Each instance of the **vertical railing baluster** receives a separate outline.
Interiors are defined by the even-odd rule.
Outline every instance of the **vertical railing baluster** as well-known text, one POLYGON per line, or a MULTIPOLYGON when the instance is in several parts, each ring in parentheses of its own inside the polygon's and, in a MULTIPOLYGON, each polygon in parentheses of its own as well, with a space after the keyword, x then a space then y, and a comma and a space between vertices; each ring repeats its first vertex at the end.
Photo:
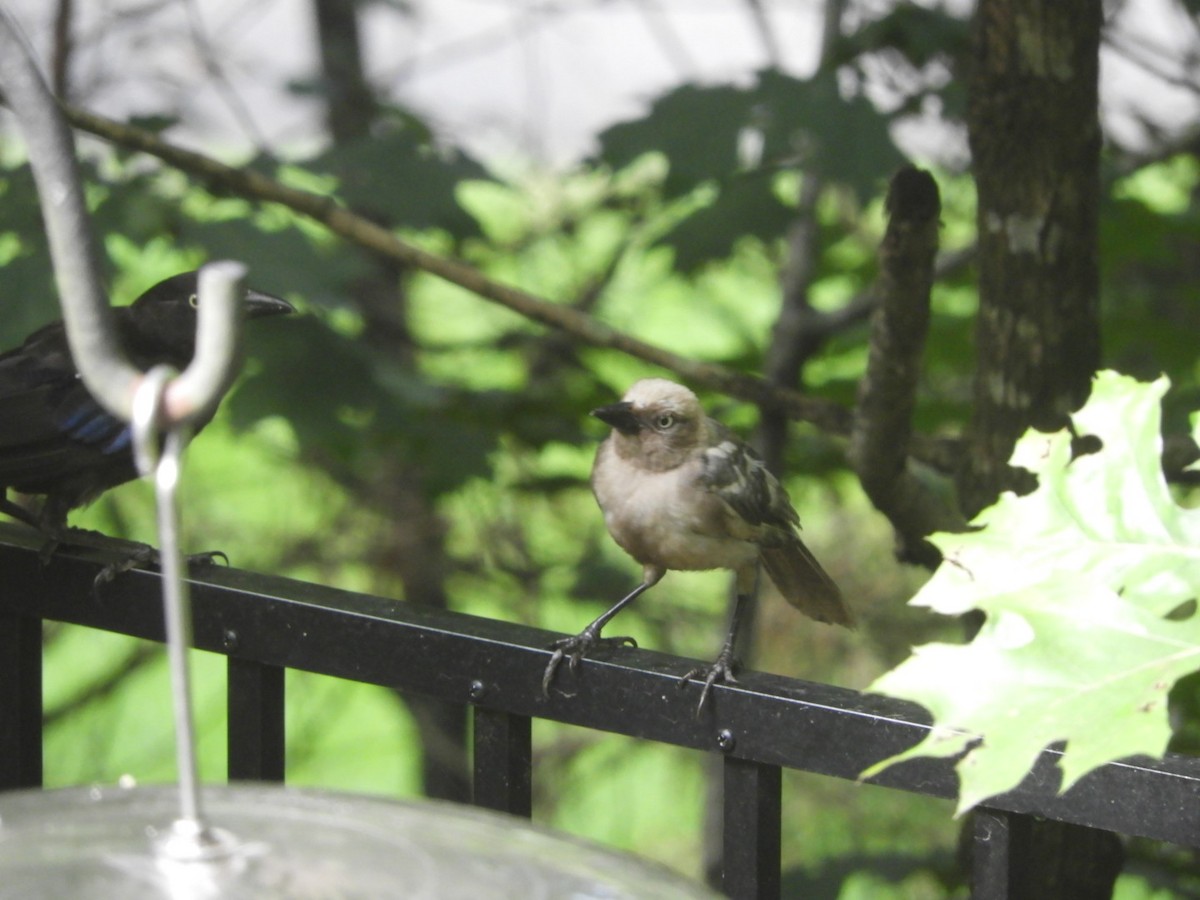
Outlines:
POLYGON ((971 870, 971 900, 1013 900, 1027 896, 1022 883, 1023 863, 1028 854, 1032 820, 1027 816, 986 808, 978 808, 973 812, 971 870))
POLYGON ((42 621, 36 618, 15 614, 0 613, 0 790, 41 786, 43 779, 42 720, 42 621))
POLYGON ((473 803, 478 806, 529 818, 532 812, 531 787, 531 718, 477 706, 474 708, 473 803))
POLYGON ((227 663, 228 733, 228 776, 230 780, 255 780, 283 782, 285 773, 284 668, 229 656, 227 663))
POLYGON ((725 894, 735 900, 761 900, 779 897, 781 886, 781 767, 726 757, 724 761, 723 814, 723 873, 722 888, 725 894))

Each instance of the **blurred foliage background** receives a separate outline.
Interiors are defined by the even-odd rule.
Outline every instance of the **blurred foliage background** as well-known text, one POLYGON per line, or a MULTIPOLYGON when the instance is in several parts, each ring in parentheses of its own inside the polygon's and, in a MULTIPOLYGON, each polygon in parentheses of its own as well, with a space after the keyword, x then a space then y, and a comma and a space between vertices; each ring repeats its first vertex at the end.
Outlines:
MULTIPOLYGON (((749 372, 764 371, 788 290, 829 327, 800 367, 802 390, 852 407, 867 355, 867 322, 888 176, 913 155, 935 175, 942 197, 942 254, 914 428, 927 436, 957 435, 970 414, 973 369, 975 194, 961 151, 967 11, 948 5, 829 2, 820 65, 803 76, 769 65, 734 84, 688 79, 598 135, 593 154, 566 169, 484 161, 366 75, 355 40, 366 4, 313 0, 325 62, 300 89, 323 102, 322 138, 309 150, 280 144, 227 160, 336 199, 413 243, 679 354, 749 372), (916 152, 900 136, 929 118, 949 142, 916 152)), ((188 546, 225 549, 236 566, 573 633, 637 582, 636 566, 608 539, 586 481, 601 426, 586 415, 641 376, 665 374, 630 356, 577 343, 435 277, 370 256, 288 210, 243 198, 104 143, 80 140, 86 180, 115 303, 124 303, 161 278, 215 257, 245 260, 254 286, 293 299, 304 315, 248 332, 246 373, 189 453, 182 500, 188 546)), ((1200 131, 1192 120, 1172 130, 1148 128, 1126 143, 1110 136, 1104 155, 1100 242, 1104 365, 1143 377, 1171 375, 1167 430, 1198 405, 1200 131)), ((962 630, 903 605, 928 573, 894 561, 892 527, 868 502, 846 462, 843 438, 793 423, 771 456, 803 518, 806 540, 856 608, 862 626, 852 635, 807 622, 770 595, 757 616, 753 667, 860 689, 905 656, 910 645, 962 630)), ((791 889, 806 896, 915 898, 966 895, 954 865, 958 827, 947 804, 790 772, 785 774, 785 854, 791 889)), ((708 777, 704 756, 539 722, 535 727, 535 819, 700 873, 708 777)), ((136 641, 64 627, 47 632, 48 783, 173 778, 168 700, 161 655, 136 641)), ((395 795, 462 796, 463 762, 435 736, 461 737, 466 717, 383 689, 288 673, 288 781, 395 795)), ((0 146, 0 347, 59 315, 35 197, 19 139, 6 120, 0 146)), ((718 648, 728 583, 715 573, 674 573, 621 618, 643 645, 705 660, 718 648)), ((134 483, 110 492, 72 522, 154 543, 151 489, 134 483)), ((219 661, 197 654, 202 774, 224 778, 223 676, 219 661)), ((1149 849, 1121 880, 1122 897, 1169 896, 1162 871, 1187 895, 1175 856, 1149 849)), ((747 436, 757 435, 755 407, 701 390, 709 410, 747 436)), ((184 112, 168 105, 133 122, 171 137, 184 112)), ((87 85, 70 81, 70 52, 62 46, 65 96, 87 105, 87 85)), ((373 4, 372 14, 419 18, 422 4, 373 4)), ((155 15, 127 15, 119 25, 153 37, 155 15)), ((1172 9, 1195 27, 1194 2, 1172 9)))

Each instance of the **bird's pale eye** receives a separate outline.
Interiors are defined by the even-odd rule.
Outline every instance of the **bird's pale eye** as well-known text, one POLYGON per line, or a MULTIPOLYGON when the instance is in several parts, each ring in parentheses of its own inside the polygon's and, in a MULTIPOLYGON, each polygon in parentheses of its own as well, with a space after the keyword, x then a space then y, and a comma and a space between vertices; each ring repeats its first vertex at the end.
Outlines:
POLYGON ((198 295, 194 293, 188 296, 188 304, 193 308, 198 308, 198 295))
POLYGON ((670 414, 661 414, 655 421, 655 426, 660 430, 666 430, 672 427, 675 423, 675 417, 670 414))

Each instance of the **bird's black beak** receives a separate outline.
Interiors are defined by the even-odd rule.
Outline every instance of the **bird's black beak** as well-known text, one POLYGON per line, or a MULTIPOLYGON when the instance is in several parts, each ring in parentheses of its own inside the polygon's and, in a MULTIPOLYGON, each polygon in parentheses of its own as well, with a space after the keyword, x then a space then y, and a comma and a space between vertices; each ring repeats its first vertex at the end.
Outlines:
POLYGON ((595 409, 590 413, 624 434, 633 435, 639 432, 642 427, 641 422, 634 413, 632 405, 628 402, 623 401, 595 409))
POLYGON ((279 297, 252 290, 247 290, 244 304, 245 316, 248 319, 260 318, 278 315, 295 313, 295 309, 289 302, 279 297))

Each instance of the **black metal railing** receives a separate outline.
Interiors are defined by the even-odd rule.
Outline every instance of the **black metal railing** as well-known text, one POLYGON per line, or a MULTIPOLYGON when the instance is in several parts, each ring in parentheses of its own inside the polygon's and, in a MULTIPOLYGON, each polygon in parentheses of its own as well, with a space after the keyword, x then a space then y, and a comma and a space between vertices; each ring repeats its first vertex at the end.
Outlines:
MULTIPOLYGON (((588 660, 577 677, 564 670, 550 698, 542 696, 541 681, 553 635, 538 629, 217 566, 192 581, 195 646, 228 657, 228 769, 230 779, 284 779, 283 674, 293 668, 411 691, 473 708, 473 800, 480 806, 529 817, 531 809, 531 720, 540 718, 718 753, 724 766, 724 891, 737 898, 779 896, 781 771, 784 767, 854 780, 870 764, 912 745, 929 731, 928 717, 916 706, 847 689, 747 671, 736 685, 717 686, 702 717, 695 714, 696 694, 675 688, 678 679, 695 661, 633 648, 606 660, 588 660)), ((47 566, 38 558, 39 539, 24 529, 0 525, 0 789, 41 785, 41 653, 43 620, 62 621, 153 640, 164 639, 159 575, 139 570, 123 575, 101 604, 92 597, 92 580, 107 558, 93 550, 60 554, 47 566)), ((1056 750, 1047 750, 1018 789, 992 800, 976 818, 972 862, 972 896, 979 899, 1016 897, 1025 860, 1014 837, 1033 816, 1200 848, 1200 759, 1172 755, 1162 761, 1128 760, 1100 767, 1060 796, 1056 750)), ((888 769, 870 783, 936 797, 954 797, 957 783, 951 760, 916 760, 888 769)))

